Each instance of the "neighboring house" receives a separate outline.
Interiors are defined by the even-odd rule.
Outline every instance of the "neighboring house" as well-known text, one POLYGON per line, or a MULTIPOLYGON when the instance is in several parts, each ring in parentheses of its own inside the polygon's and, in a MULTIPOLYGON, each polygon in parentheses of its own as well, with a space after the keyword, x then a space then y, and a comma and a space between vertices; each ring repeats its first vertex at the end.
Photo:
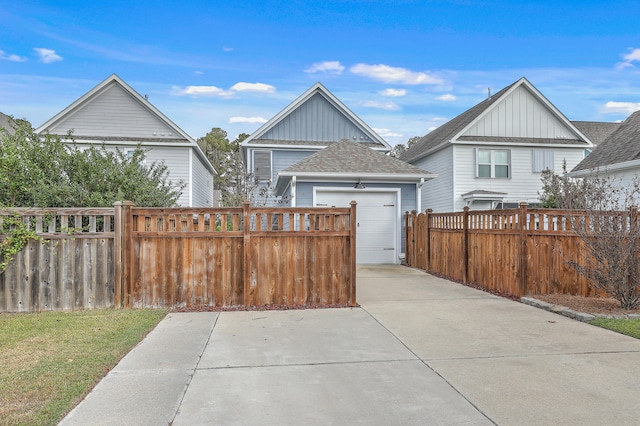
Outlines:
POLYGON ((422 186, 422 206, 438 212, 462 210, 465 205, 473 209, 486 209, 517 206, 518 202, 525 201, 535 205, 539 200, 538 192, 541 188, 541 172, 546 169, 560 172, 565 161, 569 170, 580 162, 593 147, 593 143, 527 80, 521 78, 423 137, 399 157, 403 160, 437 174, 438 178, 422 186))
POLYGON ((215 170, 193 138, 187 134, 143 97, 116 75, 113 74, 35 130, 40 134, 50 133, 65 137, 70 130, 77 146, 99 145, 111 149, 118 148, 125 153, 135 150, 138 145, 147 150, 146 162, 162 162, 167 166, 170 180, 174 182, 183 182, 187 184, 177 202, 179 206, 213 206, 213 176, 215 170))
POLYGON ((12 117, 0 112, 0 130, 4 130, 5 131, 9 134, 13 134, 15 133, 14 126, 14 120, 12 117))
POLYGON ((608 176, 616 180, 621 184, 627 184, 640 175, 640 110, 631 114, 623 123, 601 123, 606 129, 611 124, 617 124, 614 131, 609 134, 593 151, 590 155, 573 168, 567 175, 571 177, 602 176, 608 176))
POLYGON ((420 188, 426 180, 434 178, 433 174, 386 155, 391 150, 388 144, 321 84, 316 83, 288 106, 262 126, 241 144, 248 171, 258 177, 264 185, 271 185, 275 196, 282 197, 288 206, 327 206, 346 207, 354 199, 357 203, 357 263, 398 263, 402 254, 403 240, 403 212, 421 208, 420 188))

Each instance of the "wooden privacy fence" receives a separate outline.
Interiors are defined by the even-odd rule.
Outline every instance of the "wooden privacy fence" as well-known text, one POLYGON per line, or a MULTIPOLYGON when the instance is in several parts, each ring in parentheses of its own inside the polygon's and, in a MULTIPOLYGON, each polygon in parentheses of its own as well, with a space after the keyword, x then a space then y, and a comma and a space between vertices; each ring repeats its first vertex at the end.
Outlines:
POLYGON ((80 309, 99 307, 205 307, 325 304, 355 305, 356 286, 355 279, 355 202, 348 208, 253 208, 247 203, 237 208, 140 208, 127 201, 110 209, 12 209, 47 242, 31 241, 0 276, 0 308, 3 312, 80 309))
MULTIPOLYGON (((449 213, 434 213, 430 210, 419 214, 414 211, 405 215, 406 264, 465 283, 473 283, 489 290, 520 297, 530 294, 550 294, 555 293, 590 296, 595 294, 587 280, 568 264, 569 259, 581 264, 585 261, 587 254, 581 239, 572 229, 572 225, 590 223, 586 211, 573 211, 542 209, 529 209, 526 202, 521 204, 519 209, 482 211, 471 211, 466 206, 463 212, 449 213)), ((629 212, 610 212, 611 217, 619 217, 629 212)))

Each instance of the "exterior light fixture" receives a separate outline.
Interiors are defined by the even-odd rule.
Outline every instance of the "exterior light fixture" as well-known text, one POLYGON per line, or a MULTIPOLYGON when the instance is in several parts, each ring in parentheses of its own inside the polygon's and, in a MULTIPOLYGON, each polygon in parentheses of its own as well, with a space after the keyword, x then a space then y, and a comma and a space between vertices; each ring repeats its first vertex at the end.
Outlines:
POLYGON ((354 187, 356 189, 365 189, 365 185, 361 183, 361 181, 359 178, 358 180, 354 187))

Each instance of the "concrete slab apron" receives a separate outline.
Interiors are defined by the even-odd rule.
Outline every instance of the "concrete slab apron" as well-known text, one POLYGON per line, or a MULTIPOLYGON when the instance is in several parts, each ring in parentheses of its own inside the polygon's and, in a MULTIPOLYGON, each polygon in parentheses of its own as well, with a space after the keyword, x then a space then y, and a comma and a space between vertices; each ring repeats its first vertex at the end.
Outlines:
POLYGON ((141 343, 128 354, 60 424, 65 425, 156 425, 169 424, 173 419, 215 324, 218 313, 172 313, 167 316, 141 343))
POLYGON ((492 424, 484 416, 363 310, 355 308, 296 311, 242 312, 222 313, 173 424, 178 425, 211 424, 492 424))
POLYGON ((388 289, 380 292, 380 276, 371 269, 358 276, 358 300, 365 309, 497 424, 639 424, 640 406, 637 402, 640 389, 640 341, 526 305, 495 296, 425 274, 417 277, 414 270, 405 275, 400 267, 393 281, 387 280, 388 289), (390 297, 395 288, 398 298, 390 297), (411 292, 414 298, 404 297, 411 292))

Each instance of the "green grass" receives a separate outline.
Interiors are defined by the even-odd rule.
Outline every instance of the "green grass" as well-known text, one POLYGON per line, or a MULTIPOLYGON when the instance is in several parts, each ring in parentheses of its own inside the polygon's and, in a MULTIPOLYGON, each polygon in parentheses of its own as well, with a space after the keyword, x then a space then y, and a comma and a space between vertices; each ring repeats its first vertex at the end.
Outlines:
POLYGON ((20 314, 0 314, 0 425, 53 425, 58 423, 132 347, 136 345, 166 314, 166 310, 93 310, 76 312, 55 312, 20 314))
POLYGON ((635 338, 640 339, 640 318, 628 319, 611 319, 599 318, 590 322, 590 324, 618 332, 635 338))

